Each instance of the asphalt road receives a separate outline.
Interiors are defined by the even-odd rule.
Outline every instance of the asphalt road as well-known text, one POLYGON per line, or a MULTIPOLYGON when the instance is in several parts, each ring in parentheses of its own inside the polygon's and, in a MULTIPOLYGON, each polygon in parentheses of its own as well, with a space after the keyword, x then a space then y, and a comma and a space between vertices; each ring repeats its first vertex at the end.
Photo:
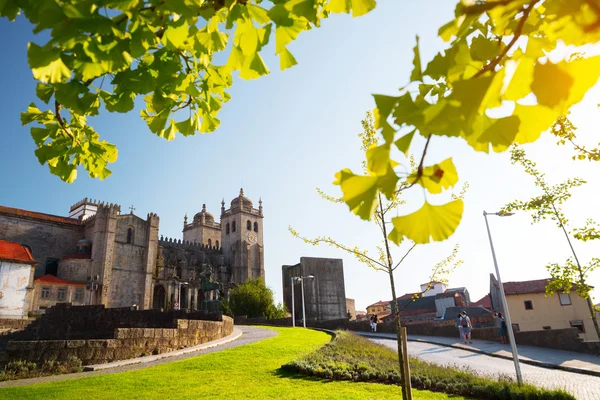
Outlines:
MULTIPOLYGON (((460 368, 468 368, 477 373, 496 378, 505 375, 515 378, 514 362, 510 360, 501 359, 467 351, 431 344, 415 342, 408 342, 408 351, 411 356, 415 356, 425 361, 443 365, 454 365, 460 368)), ((524 364, 520 364, 524 381, 542 387, 557 389, 563 389, 573 394, 578 400, 600 400, 600 377, 596 377, 558 370, 553 370, 524 364)), ((387 346, 396 350, 396 341, 387 339, 372 339, 373 341, 387 346)))

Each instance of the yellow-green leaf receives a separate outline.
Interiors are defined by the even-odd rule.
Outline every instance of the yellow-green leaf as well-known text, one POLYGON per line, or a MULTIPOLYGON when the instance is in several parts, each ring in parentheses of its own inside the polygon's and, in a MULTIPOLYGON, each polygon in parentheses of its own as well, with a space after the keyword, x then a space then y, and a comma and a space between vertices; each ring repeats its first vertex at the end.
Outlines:
POLYGON ((376 4, 376 0, 331 0, 328 6, 328 10, 334 13, 348 13, 352 10, 352 16, 355 17, 361 16, 367 13, 375 8, 376 4))
POLYGON ((535 141, 540 137, 541 133, 549 129, 560 114, 555 110, 539 105, 528 106, 524 105, 516 104, 513 115, 519 117, 520 123, 518 132, 515 138, 515 142, 520 144, 531 143, 535 141))
POLYGON ((531 87, 532 92, 536 95, 538 104, 553 108, 559 109, 569 96, 575 78, 559 65, 548 62, 545 64, 536 64, 534 69, 533 80, 531 87))
POLYGON ((512 115, 512 116, 496 119, 490 119, 491 124, 477 140, 478 142, 486 145, 491 144, 494 151, 497 152, 501 152, 507 150, 514 141, 519 129, 520 119, 516 116, 512 115))
POLYGON ((396 141, 395 144, 399 150, 405 154, 406 157, 412 141, 416 130, 412 130, 411 132, 403 136, 396 141))
POLYGON ((374 176, 362 176, 356 175, 346 168, 336 174, 336 179, 333 183, 340 185, 343 195, 343 199, 353 213, 357 215, 362 219, 366 220, 370 219, 376 207, 376 199, 378 187, 378 177, 374 176))
POLYGON ((35 79, 45 83, 56 83, 63 82, 70 78, 71 72, 69 68, 62 61, 60 52, 58 49, 54 48, 41 47, 33 43, 28 43, 28 61, 35 79))
POLYGON ((413 70, 410 77, 411 81, 421 80, 422 78, 422 69, 420 57, 419 46, 419 38, 420 37, 416 36, 416 44, 413 50, 414 54, 413 61, 413 70))
POLYGON ((286 48, 279 54, 280 60, 280 70, 284 70, 293 66, 297 64, 297 62, 295 58, 292 54, 292 53, 287 50, 287 48, 286 48))
POLYGON ((380 146, 375 146, 370 148, 366 151, 367 167, 370 174, 377 175, 384 175, 387 171, 387 169, 390 163, 390 144, 385 143, 380 146))
POLYGON ((514 73, 502 97, 506 100, 518 100, 528 95, 531 91, 530 87, 533 81, 534 65, 535 60, 528 57, 521 57, 518 61, 514 62, 516 64, 514 73))
POLYGON ((438 206, 425 202, 421 209, 411 214, 391 219, 396 232, 390 233, 390 239, 398 240, 400 238, 405 237, 417 244, 426 244, 432 241, 442 241, 450 237, 456 230, 462 218, 462 214, 464 209, 464 203, 460 198, 449 203, 438 206))
POLYGON ((162 38, 162 42, 166 47, 179 49, 184 48, 185 42, 188 36, 189 28, 187 24, 182 22, 179 26, 175 26, 171 25, 167 27, 162 38))
POLYGON ((455 185, 458 180, 458 173, 450 157, 440 163, 423 168, 422 175, 418 178, 418 173, 414 172, 408 176, 407 181, 411 184, 416 181, 420 185, 433 194, 438 194, 447 189, 455 185))

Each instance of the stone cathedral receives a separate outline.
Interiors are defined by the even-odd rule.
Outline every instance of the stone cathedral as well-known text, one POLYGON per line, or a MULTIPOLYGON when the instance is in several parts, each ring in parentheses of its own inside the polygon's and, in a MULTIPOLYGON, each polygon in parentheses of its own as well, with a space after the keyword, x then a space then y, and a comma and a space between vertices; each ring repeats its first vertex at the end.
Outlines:
POLYGON ((37 299, 28 302, 35 312, 61 301, 76 304, 103 304, 108 307, 127 307, 135 305, 142 309, 157 308, 169 309, 176 308, 196 310, 215 308, 220 297, 227 296, 230 289, 250 278, 264 277, 263 210, 261 199, 256 209, 251 201, 240 188, 239 196, 232 200, 228 209, 222 200, 219 223, 205 206, 188 222, 187 214, 184 218, 182 239, 159 237, 159 216, 151 212, 144 218, 134 214, 134 208, 128 213, 122 213, 119 205, 85 199, 71 206, 68 217, 0 206, 0 240, 16 243, 27 248, 36 262, 34 281, 27 286, 28 295, 37 299))

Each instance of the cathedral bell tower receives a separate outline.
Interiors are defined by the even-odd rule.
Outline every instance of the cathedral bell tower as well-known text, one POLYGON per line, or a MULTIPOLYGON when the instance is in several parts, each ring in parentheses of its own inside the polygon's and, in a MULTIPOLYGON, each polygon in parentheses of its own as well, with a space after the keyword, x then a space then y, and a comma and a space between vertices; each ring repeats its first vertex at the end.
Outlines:
POLYGON ((259 200, 259 209, 254 208, 251 200, 245 196, 242 188, 238 196, 230 202, 230 209, 226 210, 223 201, 221 219, 221 240, 225 263, 231 266, 231 275, 233 283, 243 283, 249 278, 264 277, 263 213, 262 200, 259 200))

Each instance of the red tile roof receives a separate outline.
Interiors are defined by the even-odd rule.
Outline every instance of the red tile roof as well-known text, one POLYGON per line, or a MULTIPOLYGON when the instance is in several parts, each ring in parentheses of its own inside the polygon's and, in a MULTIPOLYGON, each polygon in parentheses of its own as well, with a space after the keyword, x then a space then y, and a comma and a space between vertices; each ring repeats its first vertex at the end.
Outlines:
POLYGON ((489 294, 488 294, 484 296, 484 297, 477 301, 471 304, 472 307, 483 307, 489 309, 491 309, 491 298, 489 294))
POLYGON ((8 241, 0 240, 0 260, 18 263, 21 263, 35 265, 39 263, 34 260, 29 250, 25 247, 17 243, 8 241))
POLYGON ((505 294, 508 295, 526 294, 535 293, 545 293, 545 287, 547 286, 549 279, 545 279, 533 280, 529 281, 515 282, 509 282, 503 283, 505 294))
POLYGON ((81 225, 81 222, 77 219, 47 214, 25 210, 3 206, 0 206, 0 214, 6 214, 15 216, 26 217, 41 220, 60 223, 74 225, 81 225))
POLYGON ((366 307, 368 308, 376 306, 390 306, 390 302, 388 301, 381 301, 377 302, 366 307))
POLYGON ((416 293, 407 293, 398 298, 396 299, 399 300, 412 299, 413 297, 416 293))
POLYGON ((75 282, 59 278, 53 275, 48 274, 34 279, 35 282, 49 283, 60 284, 75 285, 82 286, 86 286, 86 283, 79 282, 75 282))
POLYGON ((91 254, 87 253, 73 253, 75 254, 70 254, 62 257, 62 260, 71 259, 89 259, 91 258, 91 254))

